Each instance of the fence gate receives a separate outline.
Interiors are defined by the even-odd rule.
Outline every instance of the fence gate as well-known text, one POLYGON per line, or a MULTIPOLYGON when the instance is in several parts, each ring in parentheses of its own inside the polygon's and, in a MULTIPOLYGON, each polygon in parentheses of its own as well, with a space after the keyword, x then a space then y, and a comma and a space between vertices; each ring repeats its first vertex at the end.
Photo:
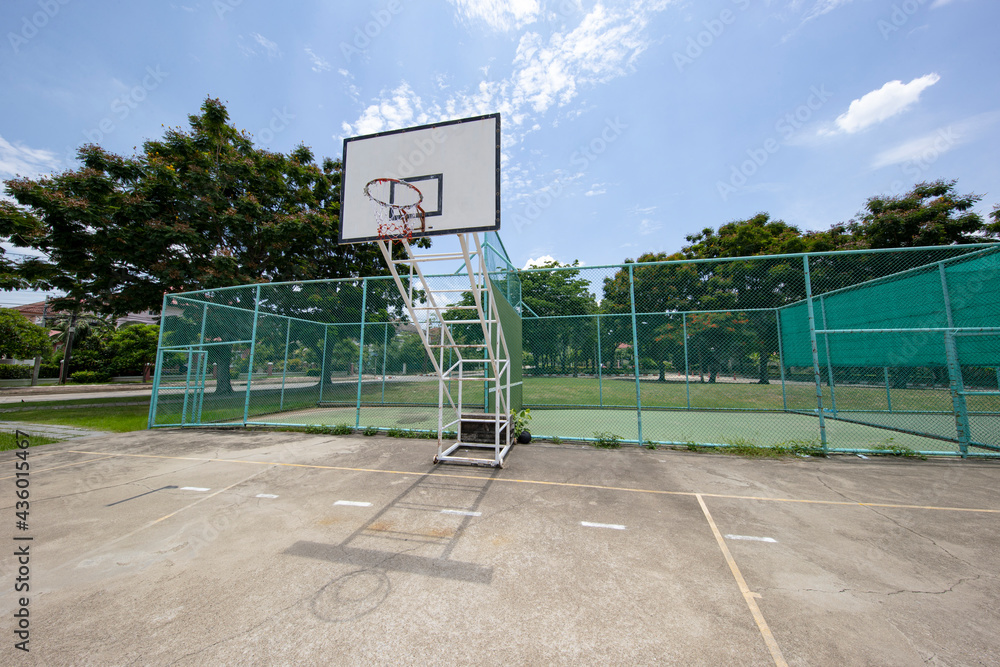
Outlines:
POLYGON ((157 417, 176 412, 177 422, 169 425, 175 426, 196 425, 201 423, 208 367, 208 351, 185 348, 163 348, 159 350, 156 362, 157 373, 152 392, 149 425, 168 425, 159 423, 157 417), (176 364, 176 373, 171 373, 173 381, 170 387, 163 386, 164 376, 163 370, 164 364, 176 364), (169 405, 162 405, 160 401, 169 402, 169 405))
POLYGON ((957 331, 945 333, 945 347, 958 442, 962 456, 968 455, 970 447, 976 450, 1000 451, 1000 366, 1000 332, 957 331))

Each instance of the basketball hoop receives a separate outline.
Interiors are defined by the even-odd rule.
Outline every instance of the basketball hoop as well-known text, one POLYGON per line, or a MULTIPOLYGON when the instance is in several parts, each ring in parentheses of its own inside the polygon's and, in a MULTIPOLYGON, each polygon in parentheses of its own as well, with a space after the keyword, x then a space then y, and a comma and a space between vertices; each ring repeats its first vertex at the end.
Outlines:
POLYGON ((423 196, 419 189, 407 182, 389 178, 377 178, 367 183, 364 189, 364 193, 371 203, 373 214, 377 224, 377 234, 380 240, 401 239, 412 240, 414 231, 425 232, 425 215, 422 206, 423 196))

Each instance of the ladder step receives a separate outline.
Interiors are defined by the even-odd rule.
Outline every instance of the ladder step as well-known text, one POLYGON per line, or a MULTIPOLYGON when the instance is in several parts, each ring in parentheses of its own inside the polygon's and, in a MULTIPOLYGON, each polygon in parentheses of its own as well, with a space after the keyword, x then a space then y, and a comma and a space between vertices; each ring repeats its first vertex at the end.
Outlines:
POLYGON ((497 323, 497 320, 440 320, 441 323, 446 324, 470 324, 485 323, 490 324, 497 323))
POLYGON ((421 255, 406 259, 400 260, 393 260, 394 265, 395 264, 407 265, 423 261, 435 261, 460 259, 464 260, 464 255, 460 253, 446 253, 442 254, 437 254, 421 255))
MULTIPOLYGON (((476 310, 476 306, 451 306, 444 305, 440 306, 412 306, 413 310, 476 310)), ((469 320, 471 323, 479 320, 469 320)))
POLYGON ((429 345, 429 347, 434 348, 443 348, 447 349, 456 348, 481 348, 485 347, 485 344, 463 344, 449 345, 429 345))

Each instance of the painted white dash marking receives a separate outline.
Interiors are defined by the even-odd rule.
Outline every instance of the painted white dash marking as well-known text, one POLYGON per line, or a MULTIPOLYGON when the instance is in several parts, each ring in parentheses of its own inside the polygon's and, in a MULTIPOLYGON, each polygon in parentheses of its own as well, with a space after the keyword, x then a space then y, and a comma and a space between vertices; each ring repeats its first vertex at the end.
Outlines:
POLYGON ((363 507, 369 507, 373 504, 369 502, 354 501, 344 500, 339 500, 334 503, 334 505, 344 506, 363 507))
POLYGON ((202 492, 206 492, 210 490, 210 488, 198 487, 181 487, 180 490, 195 491, 202 492))
POLYGON ((278 495, 272 494, 260 493, 262 494, 258 494, 254 497, 261 498, 270 498, 268 499, 278 498, 278 495))
POLYGON ((724 538, 732 540, 757 541, 771 543, 777 543, 776 539, 769 537, 749 536, 728 534, 724 538))
POLYGON ((481 512, 466 511, 446 509, 441 511, 441 513, 446 514, 451 514, 465 516, 471 516, 476 517, 481 516, 481 512))
POLYGON ((625 525, 615 524, 595 523, 593 522, 581 521, 580 524, 585 527, 603 528, 610 529, 619 530, 623 530, 627 529, 625 525))

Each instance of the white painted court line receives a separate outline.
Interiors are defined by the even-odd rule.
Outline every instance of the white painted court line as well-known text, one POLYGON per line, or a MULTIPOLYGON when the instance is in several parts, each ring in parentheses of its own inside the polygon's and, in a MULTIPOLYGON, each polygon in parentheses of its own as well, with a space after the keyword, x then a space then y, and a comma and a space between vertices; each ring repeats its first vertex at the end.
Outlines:
POLYGON ((202 492, 206 492, 210 490, 210 488, 198 487, 181 487, 180 490, 195 491, 202 492))
POLYGON ((334 503, 334 505, 344 506, 363 507, 369 507, 373 504, 369 502, 354 501, 344 500, 339 500, 334 503))
POLYGON ((593 522, 581 521, 580 524, 585 527, 604 528, 608 529, 623 530, 627 529, 625 525, 615 524, 595 523, 593 522))
POLYGON ((278 498, 278 496, 273 494, 272 494, 260 493, 262 494, 258 494, 254 497, 261 498, 267 498, 271 499, 278 498))
POLYGON ((776 539, 769 537, 749 536, 728 534, 724 536, 727 539, 734 540, 757 541, 771 543, 777 543, 776 539))
POLYGON ((471 516, 476 517, 481 516, 481 512, 466 511, 446 509, 441 511, 442 514, 450 514, 466 516, 471 516))

